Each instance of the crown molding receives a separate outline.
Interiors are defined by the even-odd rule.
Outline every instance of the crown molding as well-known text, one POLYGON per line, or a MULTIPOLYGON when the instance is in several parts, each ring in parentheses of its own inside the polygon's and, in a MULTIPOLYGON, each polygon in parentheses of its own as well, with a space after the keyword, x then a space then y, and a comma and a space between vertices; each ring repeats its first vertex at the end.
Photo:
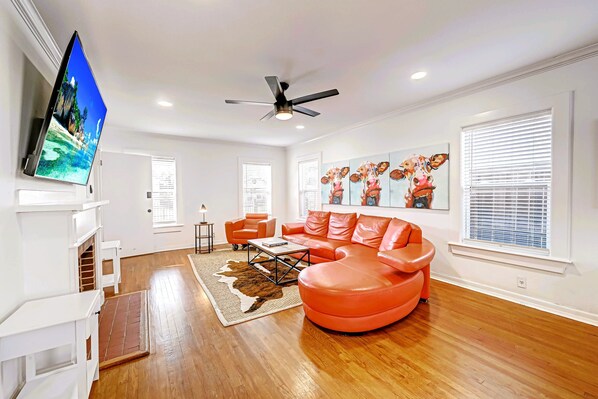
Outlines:
MULTIPOLYGON (((385 114, 329 132, 311 139, 289 145, 284 148, 290 148, 323 139, 333 135, 363 127, 416 110, 466 96, 498 86, 573 64, 598 55, 598 42, 593 44, 564 53, 557 56, 534 63, 485 80, 480 81, 397 109, 385 114)), ((44 21, 40 15, 32 0, 11 0, 13 5, 54 68, 58 70, 62 57, 62 53, 44 21)))
POLYGON ((363 127, 394 117, 423 108, 442 103, 469 95, 536 75, 582 61, 586 59, 598 56, 598 42, 593 44, 564 53, 557 56, 534 63, 491 78, 487 79, 450 91, 441 94, 422 101, 407 105, 382 115, 335 130, 314 138, 293 144, 287 147, 288 148, 317 141, 334 135, 363 127))
POLYGON ((40 15, 32 0, 11 0, 12 4, 42 50, 46 57, 54 68, 58 71, 62 57, 62 53, 44 21, 40 15))

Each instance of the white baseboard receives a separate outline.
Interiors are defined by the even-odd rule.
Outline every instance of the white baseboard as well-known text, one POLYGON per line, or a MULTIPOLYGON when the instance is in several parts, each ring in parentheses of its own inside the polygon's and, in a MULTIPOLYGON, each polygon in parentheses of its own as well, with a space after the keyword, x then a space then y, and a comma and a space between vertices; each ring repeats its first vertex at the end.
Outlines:
POLYGON ((598 326, 598 314, 591 313, 559 305, 546 301, 508 291, 478 283, 465 280, 451 276, 431 272, 431 278, 440 281, 468 289, 488 295, 526 306, 553 314, 596 326, 598 326))
MULTIPOLYGON (((180 246, 166 247, 157 249, 152 253, 157 253, 170 251, 186 249, 192 249, 195 247, 193 243, 189 244, 187 244, 180 246)), ((212 243, 214 246, 219 245, 227 244, 227 242, 225 241, 221 241, 217 242, 212 243)))
MULTIPOLYGON (((162 248, 158 248, 151 252, 135 254, 136 255, 131 255, 123 257, 121 258, 127 258, 152 254, 157 253, 187 249, 193 249, 195 244, 191 243, 189 244, 185 244, 180 246, 166 247, 162 248)), ((228 243, 225 241, 220 241, 218 242, 214 242, 213 244, 214 246, 219 245, 224 245, 228 243)))

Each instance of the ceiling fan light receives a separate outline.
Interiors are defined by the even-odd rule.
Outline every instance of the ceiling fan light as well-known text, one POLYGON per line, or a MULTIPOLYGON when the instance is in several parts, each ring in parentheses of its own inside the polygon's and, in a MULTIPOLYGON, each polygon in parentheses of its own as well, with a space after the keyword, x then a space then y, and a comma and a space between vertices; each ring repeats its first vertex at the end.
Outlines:
POLYGON ((278 105, 276 108, 276 113, 275 115, 276 119, 281 120, 288 120, 292 118, 293 114, 292 108, 289 104, 286 104, 282 105, 278 105))
POLYGON ((292 113, 290 110, 286 111, 287 110, 280 110, 282 111, 278 111, 275 116, 277 120, 288 120, 292 118, 292 113))

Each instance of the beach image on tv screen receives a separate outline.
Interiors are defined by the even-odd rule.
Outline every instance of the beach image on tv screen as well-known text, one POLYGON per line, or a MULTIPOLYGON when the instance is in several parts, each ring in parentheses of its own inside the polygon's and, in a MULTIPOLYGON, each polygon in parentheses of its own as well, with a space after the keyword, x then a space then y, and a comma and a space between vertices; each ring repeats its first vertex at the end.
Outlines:
POLYGON ((107 110, 97 87, 90 68, 82 49, 78 36, 74 42, 67 66, 60 85, 57 100, 54 105, 52 114, 35 175, 41 177, 69 182, 83 185, 87 183, 107 110))

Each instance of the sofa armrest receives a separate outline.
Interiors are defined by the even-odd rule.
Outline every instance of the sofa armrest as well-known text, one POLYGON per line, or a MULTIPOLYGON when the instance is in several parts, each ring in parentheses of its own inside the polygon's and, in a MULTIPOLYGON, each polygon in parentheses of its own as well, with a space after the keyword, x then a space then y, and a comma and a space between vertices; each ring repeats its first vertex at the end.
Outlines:
POLYGON ((226 221, 225 224, 225 231, 227 239, 229 243, 232 238, 232 233, 237 230, 243 229, 245 220, 244 218, 239 218, 241 219, 237 219, 230 221, 226 221))
POLYGON ((407 244, 405 247, 393 250, 378 252, 377 258, 380 262, 406 273, 413 273, 429 265, 435 254, 435 248, 433 244, 424 238, 422 244, 407 244))
POLYGON ((271 219, 264 220, 260 220, 257 225, 258 229, 258 233, 257 236, 258 238, 273 237, 275 233, 276 225, 276 218, 269 218, 271 219))
POLYGON ((282 233, 283 235, 304 233, 304 223, 287 223, 282 225, 282 233))

